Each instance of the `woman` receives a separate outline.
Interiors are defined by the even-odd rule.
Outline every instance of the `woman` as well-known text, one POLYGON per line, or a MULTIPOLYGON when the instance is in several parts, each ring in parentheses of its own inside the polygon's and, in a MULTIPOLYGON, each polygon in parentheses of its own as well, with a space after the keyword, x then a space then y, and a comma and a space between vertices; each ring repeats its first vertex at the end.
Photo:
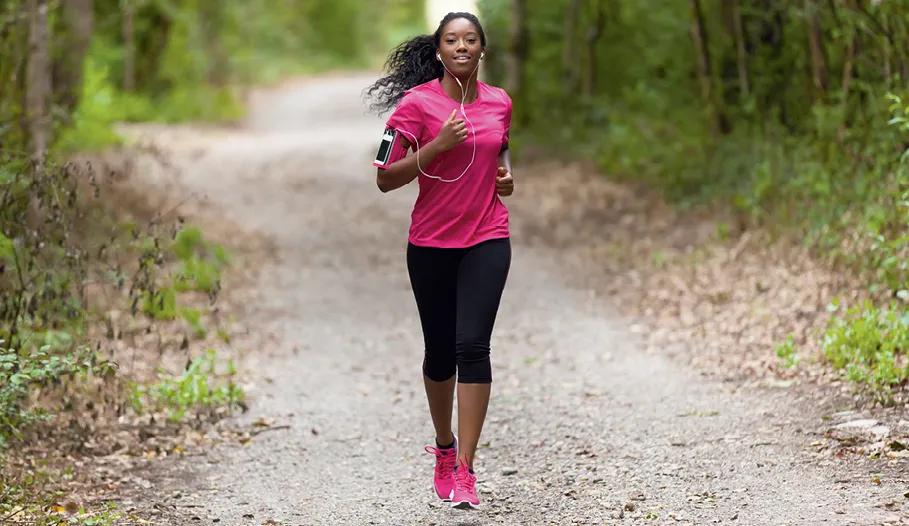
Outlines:
POLYGON ((491 335, 511 262, 508 211, 500 198, 514 192, 508 145, 513 102, 504 90, 477 81, 478 66, 485 55, 486 37, 478 18, 468 13, 448 13, 433 35, 419 36, 398 46, 390 55, 387 66, 390 73, 366 90, 376 98, 372 107, 380 113, 392 108, 376 159, 378 188, 384 193, 400 188, 419 178, 419 194, 413 209, 406 256, 407 266, 421 322, 425 346, 423 366, 424 384, 436 437, 436 446, 425 449, 435 456, 434 487, 438 497, 457 508, 478 508, 479 501, 475 487, 474 458, 487 410, 492 379, 489 354, 491 335), (452 432, 452 411, 456 382, 459 405, 457 438, 452 432))

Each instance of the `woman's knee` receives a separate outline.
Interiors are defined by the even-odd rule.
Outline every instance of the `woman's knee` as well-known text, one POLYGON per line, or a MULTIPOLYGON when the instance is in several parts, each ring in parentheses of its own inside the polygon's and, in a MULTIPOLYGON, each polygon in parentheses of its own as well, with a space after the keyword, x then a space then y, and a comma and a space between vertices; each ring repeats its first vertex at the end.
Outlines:
POLYGON ((490 345, 488 340, 469 336, 460 338, 456 341, 458 379, 459 383, 491 383, 492 377, 490 355, 490 345))
POLYGON ((457 360, 454 351, 443 353, 431 353, 427 350, 424 354, 423 369, 423 374, 430 380, 436 382, 445 382, 452 378, 457 372, 457 360))

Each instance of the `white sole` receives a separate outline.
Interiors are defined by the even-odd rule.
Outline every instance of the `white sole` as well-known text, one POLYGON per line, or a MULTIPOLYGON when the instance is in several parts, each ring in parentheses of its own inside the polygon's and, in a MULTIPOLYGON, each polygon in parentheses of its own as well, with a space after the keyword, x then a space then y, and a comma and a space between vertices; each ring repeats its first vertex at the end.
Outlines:
POLYGON ((479 509, 479 505, 475 505, 471 503, 466 501, 460 502, 452 502, 451 507, 454 509, 470 510, 474 510, 479 509))
POLYGON ((434 487, 433 488, 433 494, 435 494, 437 498, 440 498, 441 502, 445 503, 449 503, 452 499, 452 495, 450 493, 449 495, 445 497, 441 497, 434 487))

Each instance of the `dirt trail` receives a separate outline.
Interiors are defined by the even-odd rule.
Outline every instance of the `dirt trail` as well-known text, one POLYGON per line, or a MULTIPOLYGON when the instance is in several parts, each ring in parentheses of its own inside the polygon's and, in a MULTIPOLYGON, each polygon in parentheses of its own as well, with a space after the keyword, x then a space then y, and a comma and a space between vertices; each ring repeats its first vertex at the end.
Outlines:
MULTIPOLYGON (((249 324, 255 335, 274 335, 274 342, 259 348, 245 366, 256 375, 247 423, 266 417, 288 427, 257 435, 247 446, 224 445, 200 457, 166 460, 155 482, 159 499, 185 511, 185 524, 259 525, 271 520, 283 525, 631 524, 650 517, 648 524, 873 525, 894 516, 877 505, 905 491, 889 483, 873 485, 868 474, 850 474, 842 464, 817 460, 809 446, 821 410, 779 393, 753 392, 707 380, 663 356, 644 352, 633 330, 615 316, 610 304, 567 282, 560 252, 524 243, 520 234, 521 215, 515 211, 514 263, 493 342, 494 395, 477 467, 484 511, 466 513, 438 505, 431 491, 432 458, 422 451, 433 435, 420 383, 421 337, 404 264, 406 233, 415 187, 383 195, 375 188, 371 159, 383 122, 363 114, 359 96, 371 75, 343 75, 291 85, 258 101, 244 129, 214 132, 168 131, 158 137, 171 145, 187 189, 203 193, 233 221, 272 235, 281 252, 248 296, 249 324)), ((524 185, 518 170, 514 211, 534 192, 545 191, 544 178, 524 185)))

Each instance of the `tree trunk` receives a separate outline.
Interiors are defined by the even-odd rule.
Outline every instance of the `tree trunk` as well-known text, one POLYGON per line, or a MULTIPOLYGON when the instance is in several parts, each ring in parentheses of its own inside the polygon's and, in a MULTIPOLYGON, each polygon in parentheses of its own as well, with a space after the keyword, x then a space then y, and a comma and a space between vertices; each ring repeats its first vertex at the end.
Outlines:
POLYGON ((703 101, 711 113, 711 125, 715 132, 725 133, 729 132, 729 123, 724 114, 722 106, 722 96, 714 87, 714 82, 708 43, 703 14, 700 0, 689 0, 691 15, 691 33, 696 53, 698 74, 700 81, 703 101))
POLYGON ((0 43, 3 47, 3 58, 0 62, 0 123, 0 151, 24 151, 26 147, 28 124, 23 109, 26 105, 25 94, 25 74, 29 50, 28 43, 28 19, 24 4, 20 2, 7 8, 8 24, 0 24, 0 43))
POLYGON ((702 98, 708 105, 711 101, 711 69, 709 56, 709 52, 706 45, 706 37, 703 25, 703 19, 699 0, 689 0, 691 8, 692 21, 691 24, 691 33, 695 48, 698 71, 698 76, 701 84, 702 98))
POLYGON ((208 82, 215 86, 226 86, 230 77, 230 65, 228 55, 219 38, 226 16, 224 6, 218 2, 210 1, 205 1, 200 4, 201 31, 210 63, 207 75, 208 82))
POLYGON ((893 18, 893 23, 898 27, 893 30, 897 35, 896 42, 902 42, 902 45, 897 45, 893 46, 898 62, 899 74, 904 86, 909 86, 909 67, 907 67, 907 57, 909 57, 909 29, 907 26, 906 16, 893 18))
POLYGON ((758 106, 764 116, 769 117, 775 113, 774 108, 778 110, 780 123, 792 131, 792 129, 784 95, 789 87, 791 74, 783 64, 785 28, 782 6, 774 0, 754 0, 755 6, 763 11, 758 29, 754 39, 750 44, 750 48, 755 52, 761 52, 761 60, 764 64, 763 71, 764 76, 770 84, 754 94, 758 95, 758 106))
POLYGON ((124 57, 123 86, 124 91, 131 92, 135 90, 136 82, 136 48, 134 26, 134 9, 133 0, 121 0, 122 12, 122 35, 125 53, 124 57))
POLYGON ((606 22, 606 8, 603 4, 604 0, 594 0, 593 4, 594 14, 593 19, 588 28, 586 39, 587 49, 583 91, 586 96, 592 96, 596 91, 598 87, 598 51, 599 42, 605 30, 606 22))
POLYGON ((94 21, 93 12, 93 0, 62 0, 62 15, 66 34, 62 54, 55 67, 54 82, 54 91, 58 102, 62 107, 64 114, 69 115, 76 109, 82 96, 83 74, 84 61, 91 41, 94 21))
POLYGON ((847 99, 849 94, 851 82, 853 75, 853 70, 855 55, 855 39, 850 39, 847 48, 843 70, 842 87, 843 95, 844 99, 847 99))
POLYGON ((818 11, 819 7, 815 0, 804 0, 804 5, 808 27, 813 82, 820 98, 826 93, 828 84, 827 63, 818 15, 818 11))
POLYGON ((512 18, 509 35, 508 48, 506 60, 506 77, 505 88, 511 95, 513 99, 519 97, 523 89, 524 67, 528 46, 528 41, 526 25, 526 0, 511 0, 511 10, 512 18))
POLYGON ((46 153, 50 139, 49 106, 52 88, 51 77, 52 73, 49 49, 49 38, 48 23, 49 17, 47 0, 26 0, 26 6, 29 22, 29 51, 26 69, 26 119, 28 124, 29 146, 29 154, 36 160, 42 158, 46 153))
MULTIPOLYGON (((848 42, 843 67, 841 88, 842 92, 842 101, 844 118, 838 129, 838 137, 841 142, 845 141, 846 137, 847 125, 850 120, 849 112, 850 108, 850 90, 854 72, 854 67, 856 52, 856 40, 857 36, 852 36, 848 42)), ((845 3, 847 9, 853 8, 851 4, 848 0, 845 3)))
POLYGON ((578 84, 578 69, 579 63, 577 51, 577 31, 580 15, 580 0, 567 0, 564 24, 562 65, 563 75, 563 90, 565 95, 570 96, 577 92, 578 84))
POLYGON ((733 14, 733 27, 737 53, 737 67, 739 79, 740 92, 742 99, 746 99, 750 93, 750 84, 748 71, 747 54, 745 45, 746 41, 743 27, 740 0, 729 0, 732 4, 733 14))

